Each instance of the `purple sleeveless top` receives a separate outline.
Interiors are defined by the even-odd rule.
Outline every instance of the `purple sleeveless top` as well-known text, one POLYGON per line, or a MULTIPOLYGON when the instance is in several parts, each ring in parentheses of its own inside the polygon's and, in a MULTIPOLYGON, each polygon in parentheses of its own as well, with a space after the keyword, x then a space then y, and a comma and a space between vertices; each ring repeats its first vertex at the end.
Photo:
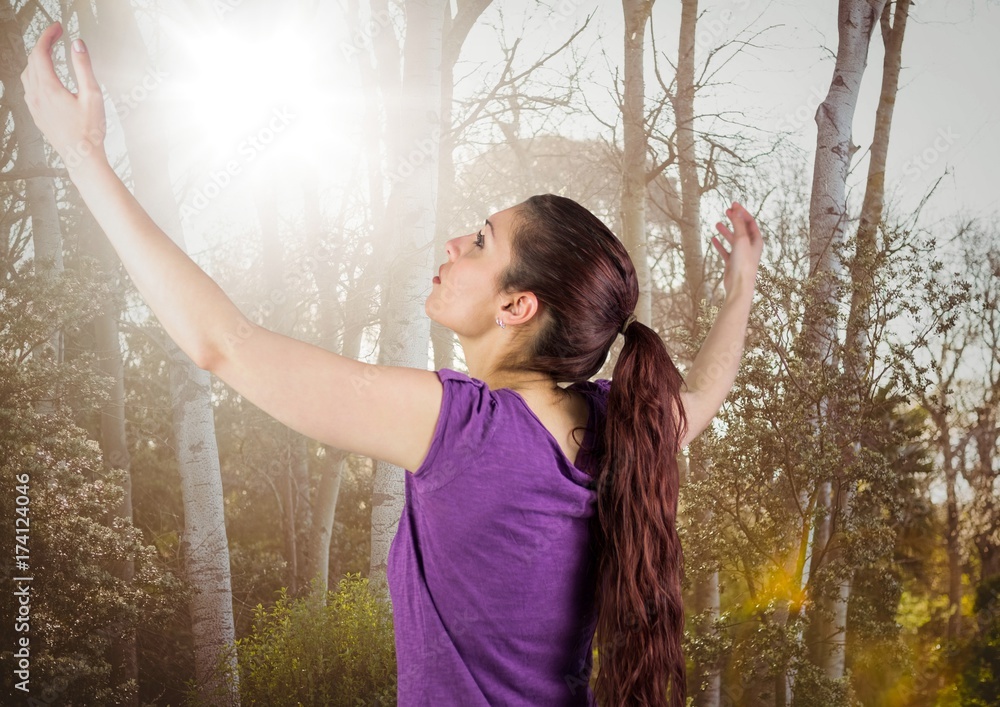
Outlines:
POLYGON ((603 379, 570 385, 587 396, 590 412, 576 467, 518 393, 507 388, 492 390, 482 381, 448 368, 436 372, 444 387, 441 410, 428 454, 416 473, 405 473, 405 505, 388 556, 387 578, 394 618, 399 707, 458 705, 469 707, 538 705, 591 707, 596 705, 589 683, 592 666, 592 639, 596 623, 593 568, 588 547, 590 519, 596 511, 596 497, 589 474, 592 457, 599 453, 610 380, 603 379))

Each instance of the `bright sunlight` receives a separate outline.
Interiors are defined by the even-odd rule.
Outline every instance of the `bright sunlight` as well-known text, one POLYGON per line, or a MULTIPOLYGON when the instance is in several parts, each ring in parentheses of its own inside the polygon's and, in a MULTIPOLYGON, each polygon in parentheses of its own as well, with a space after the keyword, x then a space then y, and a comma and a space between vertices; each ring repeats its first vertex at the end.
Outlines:
POLYGON ((221 18, 211 24, 176 15, 160 18, 160 28, 167 45, 167 78, 162 88, 173 109, 170 121, 176 131, 173 149, 174 167, 193 176, 193 192, 185 198, 184 216, 188 218, 207 209, 237 175, 253 184, 255 175, 271 174, 276 170, 323 170, 327 167, 347 173, 357 161, 362 103, 353 71, 347 72, 345 56, 331 40, 326 18, 321 21, 316 12, 310 16, 284 12, 252 27, 221 18))

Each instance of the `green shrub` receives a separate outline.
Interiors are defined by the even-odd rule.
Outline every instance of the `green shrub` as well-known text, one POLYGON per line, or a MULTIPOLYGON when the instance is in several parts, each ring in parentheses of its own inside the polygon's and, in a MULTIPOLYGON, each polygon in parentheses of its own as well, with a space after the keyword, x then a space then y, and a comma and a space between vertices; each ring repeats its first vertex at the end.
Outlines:
POLYGON ((348 575, 340 581, 338 589, 327 593, 325 606, 317 598, 317 593, 301 599, 290 598, 283 588, 275 605, 269 609, 257 605, 251 634, 236 641, 240 677, 240 690, 243 704, 356 706, 361 705, 394 705, 396 701, 396 663, 391 607, 388 601, 370 592, 368 580, 358 573, 348 575))
POLYGON ((977 621, 977 631, 968 639, 961 656, 962 668, 958 691, 962 704, 976 707, 1000 704, 1000 639, 1000 577, 992 577, 978 586, 974 609, 977 621))

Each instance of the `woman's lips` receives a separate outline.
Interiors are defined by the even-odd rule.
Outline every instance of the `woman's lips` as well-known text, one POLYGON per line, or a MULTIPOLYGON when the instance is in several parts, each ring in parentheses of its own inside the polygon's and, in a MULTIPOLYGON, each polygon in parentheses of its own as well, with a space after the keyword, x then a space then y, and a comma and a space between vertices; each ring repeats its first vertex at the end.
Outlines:
POLYGON ((438 276, 434 276, 433 281, 434 284, 440 284, 440 279, 438 276))

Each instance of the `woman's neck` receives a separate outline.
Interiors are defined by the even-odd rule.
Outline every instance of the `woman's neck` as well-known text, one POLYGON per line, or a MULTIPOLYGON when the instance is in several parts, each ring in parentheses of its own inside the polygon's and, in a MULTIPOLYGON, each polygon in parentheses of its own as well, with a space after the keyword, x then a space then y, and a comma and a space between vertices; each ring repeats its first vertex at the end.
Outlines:
POLYGON ((524 397, 534 397, 549 401, 558 402, 566 397, 565 391, 551 377, 530 373, 524 376, 498 374, 490 376, 484 380, 491 390, 505 388, 516 391, 524 397))

